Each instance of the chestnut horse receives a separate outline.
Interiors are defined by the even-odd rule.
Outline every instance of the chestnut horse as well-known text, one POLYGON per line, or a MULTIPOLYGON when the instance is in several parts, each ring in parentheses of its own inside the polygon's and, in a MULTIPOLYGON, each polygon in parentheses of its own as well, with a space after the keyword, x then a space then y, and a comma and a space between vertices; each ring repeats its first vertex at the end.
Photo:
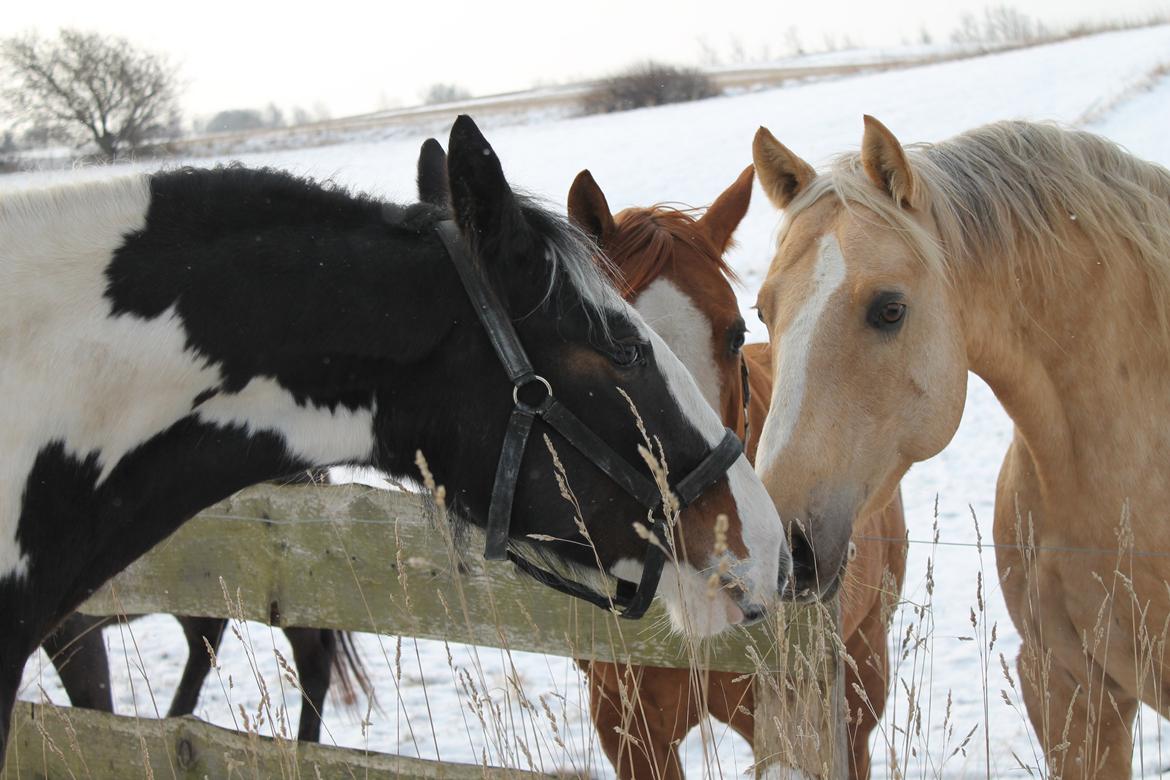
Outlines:
MULTIPOLYGON (((772 354, 768 344, 743 344, 746 330, 732 286, 735 276, 723 257, 750 202, 754 170, 750 167, 701 215, 666 207, 628 208, 613 216, 603 193, 587 170, 579 173, 569 193, 569 218, 594 238, 612 261, 619 290, 691 371, 712 407, 722 415, 724 423, 745 438, 746 450, 753 461, 772 393, 772 354)), ((690 670, 579 661, 589 680, 592 716, 604 749, 622 778, 682 778, 677 745, 708 711, 751 742, 753 738, 753 682, 740 673, 704 672, 708 685, 704 696, 690 670), (631 707, 620 704, 619 679, 624 674, 638 701, 631 707)), ((857 666, 848 668, 846 690, 850 715, 851 777, 869 777, 869 737, 885 709, 888 681, 887 631, 892 605, 900 595, 905 566, 905 545, 882 541, 906 536, 901 501, 896 491, 885 505, 859 519, 854 534, 856 554, 844 580, 841 603, 846 648, 857 666)))
POLYGON ((861 152, 841 156, 828 172, 818 173, 761 127, 753 149, 763 190, 786 215, 774 261, 759 296, 759 308, 785 358, 777 367, 780 385, 761 440, 757 467, 783 515, 807 517, 823 570, 834 571, 854 516, 882 504, 911 464, 933 456, 951 440, 962 414, 968 370, 987 381, 1016 426, 999 478, 993 526, 1000 580, 1007 607, 1023 641, 1017 663, 1022 695, 1052 777, 1128 777, 1132 770, 1132 724, 1140 702, 1167 714, 1166 627, 1170 618, 1170 559, 1165 552, 1170 483, 1164 476, 1170 432, 1170 171, 1134 157, 1104 138, 1043 124, 1007 121, 981 127, 943 142, 906 148, 880 123, 866 116, 861 152), (801 394, 807 380, 818 392, 801 394))

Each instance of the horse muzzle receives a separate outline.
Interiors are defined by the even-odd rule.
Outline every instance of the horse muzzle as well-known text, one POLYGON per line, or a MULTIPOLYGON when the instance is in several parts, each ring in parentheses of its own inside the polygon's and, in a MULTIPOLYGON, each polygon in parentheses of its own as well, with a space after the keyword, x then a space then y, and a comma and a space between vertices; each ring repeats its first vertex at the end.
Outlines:
POLYGON ((853 547, 850 540, 851 522, 828 521, 814 517, 805 523, 792 523, 790 527, 790 544, 793 564, 792 575, 784 592, 785 600, 801 603, 830 599, 837 593, 853 547))

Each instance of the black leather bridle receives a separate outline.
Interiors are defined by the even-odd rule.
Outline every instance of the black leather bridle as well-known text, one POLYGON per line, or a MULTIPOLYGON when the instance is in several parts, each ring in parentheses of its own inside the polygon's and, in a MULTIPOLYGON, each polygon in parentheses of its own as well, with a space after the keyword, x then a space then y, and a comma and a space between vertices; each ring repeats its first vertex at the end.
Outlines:
MULTIPOLYGON (((633 467, 554 397, 550 383, 534 371, 509 317, 479 265, 475 263, 454 221, 442 220, 435 228, 459 275, 465 289, 513 386, 514 407, 507 428, 495 476, 488 516, 484 557, 488 560, 511 560, 516 566, 545 585, 605 609, 611 609, 624 618, 637 619, 646 612, 656 592, 670 546, 668 522, 653 515, 664 501, 658 485, 650 476, 633 467), (650 531, 653 536, 647 543, 641 579, 637 584, 619 578, 612 597, 534 565, 508 549, 513 503, 521 462, 534 421, 538 416, 621 488, 650 511, 650 531), (539 391, 540 401, 528 397, 539 391)), ((670 487, 682 510, 723 477, 744 450, 735 432, 727 429, 722 439, 692 471, 670 487)))

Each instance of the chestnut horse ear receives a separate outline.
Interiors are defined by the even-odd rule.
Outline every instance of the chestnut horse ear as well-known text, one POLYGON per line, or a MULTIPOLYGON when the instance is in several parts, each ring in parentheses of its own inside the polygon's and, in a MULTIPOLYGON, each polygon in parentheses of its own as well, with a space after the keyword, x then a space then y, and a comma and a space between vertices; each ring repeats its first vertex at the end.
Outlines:
POLYGON ((865 128, 861 148, 861 161, 864 171, 872 182, 891 196, 895 201, 904 206, 910 206, 915 200, 915 180, 902 146, 895 136, 880 122, 869 115, 864 115, 865 128))
POLYGON ((593 239, 598 246, 604 248, 617 229, 605 195, 588 170, 581 171, 572 182, 568 197, 568 216, 571 222, 593 239))
POLYGON ((417 185, 419 201, 445 209, 450 207, 450 194, 448 180, 447 157, 440 143, 435 138, 428 138, 421 147, 417 166, 417 185))
POLYGON ((524 231, 525 225, 524 218, 503 173, 499 159, 472 119, 466 115, 460 115, 454 122, 449 139, 448 176, 450 199, 453 216, 465 237, 475 245, 498 237, 524 231))
POLYGON ((760 126, 753 140, 753 160, 761 185, 772 204, 779 209, 784 209, 802 192, 809 186, 816 176, 815 169, 788 149, 775 138, 767 128, 760 126))
POLYGON ((735 231, 747 212, 750 202, 754 176, 754 166, 749 165, 739 176, 710 206, 699 221, 699 225, 705 230, 712 243, 721 255, 727 251, 735 231))

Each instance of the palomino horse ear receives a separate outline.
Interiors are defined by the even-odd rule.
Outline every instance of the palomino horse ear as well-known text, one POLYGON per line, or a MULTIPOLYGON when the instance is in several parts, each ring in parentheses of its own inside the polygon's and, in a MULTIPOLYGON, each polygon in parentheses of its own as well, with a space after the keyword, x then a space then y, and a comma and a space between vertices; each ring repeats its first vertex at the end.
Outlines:
POLYGON ((750 202, 754 176, 754 166, 749 165, 739 176, 710 206, 699 221, 699 225, 703 227, 715 247, 721 255, 726 252, 731 242, 733 234, 747 212, 750 202))
POLYGON ((914 203, 915 189, 915 180, 902 146, 895 136, 880 122, 869 115, 864 115, 865 128, 861 148, 861 161, 866 174, 874 184, 885 191, 897 202, 906 207, 914 203))
POLYGON ((568 197, 568 216, 571 222, 593 239, 599 247, 604 248, 617 229, 605 195, 588 170, 584 169, 578 174, 571 185, 568 197))
POLYGON ((524 221, 513 194, 504 176, 499 159, 472 119, 466 115, 460 115, 454 122, 449 139, 448 178, 452 213, 465 237, 474 243, 523 229, 524 221))
POLYGON ((769 199, 777 209, 784 209, 803 191, 809 186, 816 176, 815 169, 788 149, 775 138, 767 128, 760 126, 753 140, 753 160, 761 185, 769 199))
POLYGON ((450 207, 450 194, 448 180, 447 157, 440 143, 435 138, 428 138, 421 147, 417 166, 417 185, 419 201, 445 209, 450 207))

